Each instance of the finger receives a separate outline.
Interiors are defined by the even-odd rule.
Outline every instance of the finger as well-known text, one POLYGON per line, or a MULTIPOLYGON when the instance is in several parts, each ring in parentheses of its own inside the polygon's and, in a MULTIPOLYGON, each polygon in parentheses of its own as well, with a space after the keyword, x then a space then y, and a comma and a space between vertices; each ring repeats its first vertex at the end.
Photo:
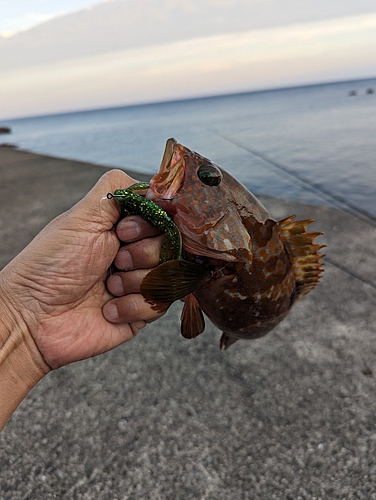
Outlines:
POLYGON ((161 233, 159 229, 149 223, 141 217, 136 215, 130 215, 121 220, 118 224, 116 230, 117 235, 120 240, 124 242, 131 242, 155 236, 161 233))
POLYGON ((163 235, 153 238, 147 238, 120 248, 115 258, 114 263, 117 268, 121 270, 144 269, 149 269, 158 265, 160 257, 162 241, 163 241, 163 235))
POLYGON ((127 323, 132 323, 140 321, 143 322, 150 323, 162 317, 164 313, 156 312, 146 301, 140 294, 130 294, 123 297, 116 298, 108 302, 103 309, 103 314, 106 320, 112 323, 118 324, 127 323))
POLYGON ((142 320, 136 320, 136 321, 129 323, 124 324, 124 323, 117 324, 116 327, 112 322, 112 326, 115 326, 115 330, 113 330, 111 335, 108 340, 108 344, 104 346, 103 352, 107 352, 115 347, 133 339, 139 332, 143 328, 146 326, 146 322, 142 320))
POLYGON ((122 296, 128 294, 139 293, 141 283, 144 277, 149 273, 150 269, 145 270, 138 270, 122 273, 121 272, 112 274, 107 280, 107 288, 110 293, 114 296, 122 296))

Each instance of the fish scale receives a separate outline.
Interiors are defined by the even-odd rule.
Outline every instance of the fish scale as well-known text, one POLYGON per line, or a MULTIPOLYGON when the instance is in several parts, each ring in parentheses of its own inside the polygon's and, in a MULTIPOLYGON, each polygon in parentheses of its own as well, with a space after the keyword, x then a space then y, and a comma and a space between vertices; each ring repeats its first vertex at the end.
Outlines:
POLYGON ((180 144, 174 139, 168 139, 159 172, 151 180, 147 198, 165 209, 181 232, 186 260, 176 259, 165 262, 150 272, 141 283, 141 293, 157 310, 165 311, 174 300, 183 299, 184 305, 181 317, 181 334, 187 338, 194 338, 206 329, 202 312, 223 332, 220 342, 220 348, 227 348, 239 339, 253 339, 263 336, 275 327, 289 312, 293 304, 316 286, 323 271, 321 250, 324 246, 313 242, 320 232, 306 232, 313 220, 294 221, 294 215, 277 222, 256 197, 232 176, 213 162, 180 144))

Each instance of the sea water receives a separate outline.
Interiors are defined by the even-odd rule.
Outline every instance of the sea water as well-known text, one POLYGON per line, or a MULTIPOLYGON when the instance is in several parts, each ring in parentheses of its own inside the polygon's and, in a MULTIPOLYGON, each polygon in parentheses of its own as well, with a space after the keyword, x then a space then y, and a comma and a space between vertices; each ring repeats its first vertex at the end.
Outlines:
POLYGON ((188 100, 95 110, 10 120, 3 124, 12 127, 12 136, 1 136, 1 142, 14 142, 19 148, 50 155, 153 174, 158 170, 166 139, 174 137, 182 144, 209 158, 230 172, 256 194, 266 194, 311 203, 333 205, 376 220, 376 79, 335 83, 188 100))

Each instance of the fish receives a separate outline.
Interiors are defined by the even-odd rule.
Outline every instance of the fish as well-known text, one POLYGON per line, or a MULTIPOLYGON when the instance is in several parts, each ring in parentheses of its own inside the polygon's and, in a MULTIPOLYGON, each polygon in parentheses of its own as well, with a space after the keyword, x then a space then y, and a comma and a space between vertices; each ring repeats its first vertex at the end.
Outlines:
POLYGON ((186 338, 195 338, 205 330, 204 313, 213 324, 221 330, 220 349, 226 349, 240 339, 256 339, 265 335, 284 319, 295 303, 316 287, 322 275, 323 267, 321 250, 325 245, 313 242, 323 232, 308 232, 307 228, 315 220, 311 219, 295 221, 295 214, 278 221, 274 219, 263 205, 248 189, 222 168, 208 159, 180 144, 172 137, 167 141, 159 171, 151 180, 145 196, 164 210, 181 232, 185 258, 167 260, 148 273, 141 283, 140 292, 156 310, 163 312, 175 301, 181 299, 184 303, 181 315, 181 334, 186 338))

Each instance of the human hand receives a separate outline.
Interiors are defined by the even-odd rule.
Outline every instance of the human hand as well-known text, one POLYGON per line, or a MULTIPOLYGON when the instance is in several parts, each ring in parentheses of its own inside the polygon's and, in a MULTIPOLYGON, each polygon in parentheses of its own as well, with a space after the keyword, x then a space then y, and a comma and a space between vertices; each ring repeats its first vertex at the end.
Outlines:
POLYGON ((120 216, 120 209, 115 200, 100 200, 110 191, 131 186, 135 181, 123 172, 113 169, 104 175, 87 196, 71 209, 54 220, 2 271, 3 277, 0 284, 1 299, 6 310, 6 316, 22 326, 23 333, 31 346, 34 341, 36 349, 33 353, 34 360, 42 365, 46 363, 52 369, 105 352, 134 337, 145 324, 161 316, 155 312, 139 293, 140 283, 150 268, 158 264, 161 240, 155 229, 139 217, 131 216, 123 219, 115 230, 114 226, 120 216), (109 268, 113 260, 119 269, 132 269, 126 273, 117 273, 108 279, 108 290, 106 284, 109 268), (120 248, 120 241, 134 241, 130 245, 120 248), (114 299, 110 292, 119 297, 114 299), (42 359, 38 360, 38 352, 42 359))

